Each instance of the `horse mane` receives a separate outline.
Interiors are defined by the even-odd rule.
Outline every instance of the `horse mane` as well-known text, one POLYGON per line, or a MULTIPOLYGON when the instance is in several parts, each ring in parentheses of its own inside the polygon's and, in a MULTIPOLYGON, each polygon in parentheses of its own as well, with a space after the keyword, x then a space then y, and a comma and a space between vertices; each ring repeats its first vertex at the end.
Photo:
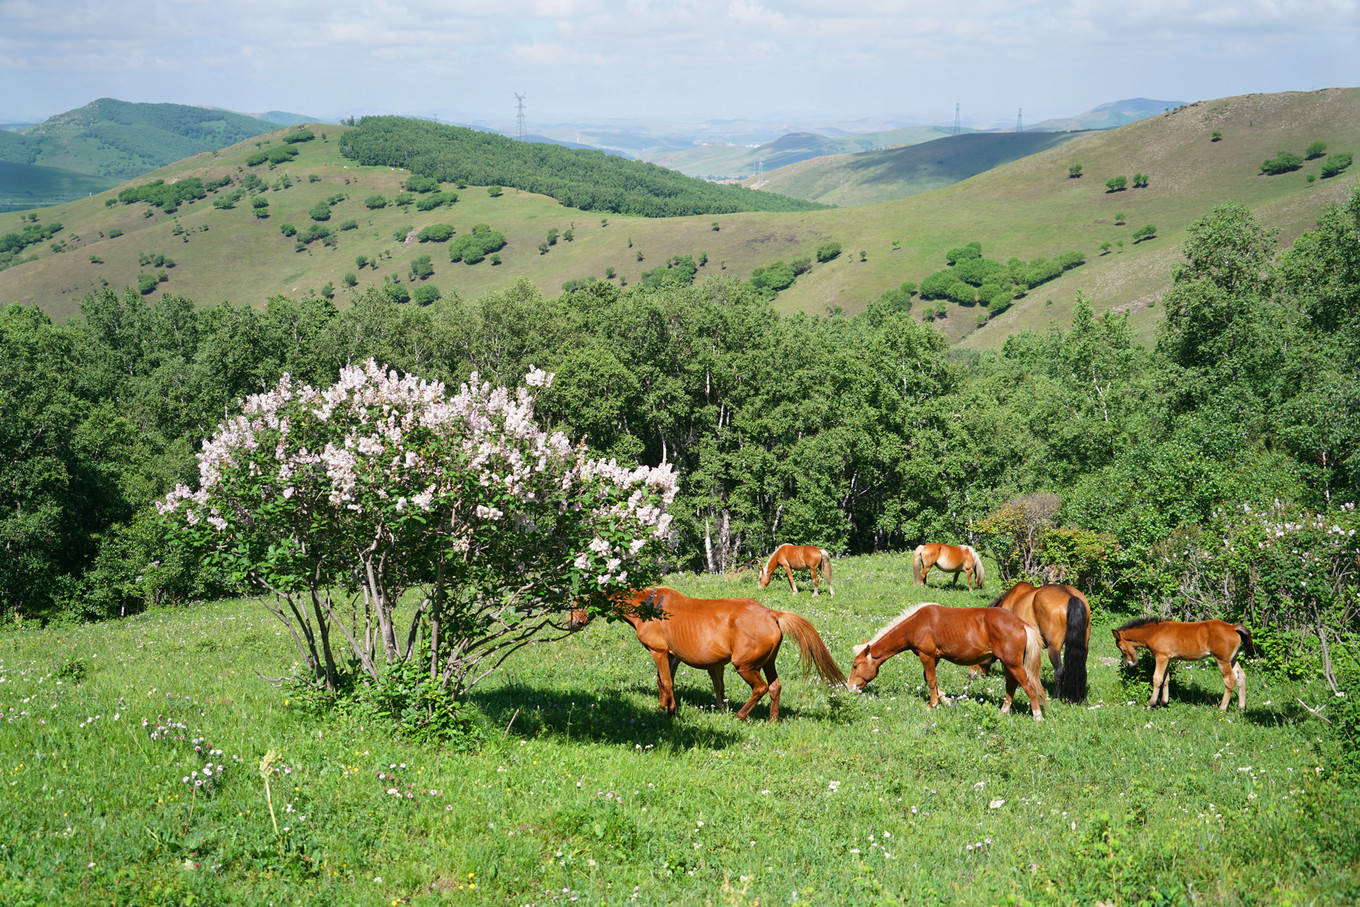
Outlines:
POLYGON ((1006 589, 999 593, 987 607, 999 607, 1003 601, 1010 593, 1011 589, 1006 589))
POLYGON ((1149 624, 1166 622, 1165 618, 1153 616, 1145 616, 1143 617, 1135 618, 1116 628, 1121 631, 1143 626, 1149 624))
POLYGON ((877 642, 889 632, 918 611, 925 606, 937 604, 933 602, 921 602, 909 607, 887 624, 882 627, 878 632, 866 645, 871 645, 877 642))

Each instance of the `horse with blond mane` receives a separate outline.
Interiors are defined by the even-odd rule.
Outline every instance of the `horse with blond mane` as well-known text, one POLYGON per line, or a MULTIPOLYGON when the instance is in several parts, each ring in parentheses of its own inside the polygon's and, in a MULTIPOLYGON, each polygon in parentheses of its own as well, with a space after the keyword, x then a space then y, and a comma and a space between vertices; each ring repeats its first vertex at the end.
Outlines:
MULTIPOLYGON (((754 707, 768 691, 770 699, 769 721, 777 721, 782 686, 776 670, 776 658, 785 634, 792 636, 799 646, 805 674, 813 670, 830 683, 839 684, 845 679, 813 625, 799 615, 770 609, 751 599, 693 599, 665 586, 632 591, 626 601, 620 602, 616 614, 631 624, 640 642, 656 663, 660 707, 673 716, 678 706, 674 695, 674 671, 679 662, 708 670, 719 705, 725 701, 723 678, 725 666, 730 663, 753 690, 750 699, 737 711, 737 719, 746 720, 754 707)), ((570 614, 569 629, 581 629, 590 619, 589 612, 576 608, 570 614)))
POLYGON ((1041 707, 1046 697, 1040 679, 1042 642, 1038 631, 1010 612, 992 608, 952 608, 933 603, 923 603, 910 608, 885 626, 869 641, 854 648, 854 659, 847 689, 858 691, 875 678, 883 661, 903 651, 914 651, 921 661, 930 697, 930 708, 936 707, 940 700, 936 677, 936 664, 941 658, 962 665, 990 664, 993 659, 1001 661, 1005 670, 1006 695, 1001 708, 1002 713, 1009 713, 1016 687, 1021 686, 1027 694, 1035 721, 1043 721, 1041 707))
POLYGON ((953 574, 951 585, 957 584, 959 572, 964 572, 969 590, 972 590, 974 579, 979 589, 983 587, 985 578, 982 562, 976 551, 969 545, 950 545, 938 543, 926 543, 916 547, 913 554, 913 561, 915 585, 926 585, 927 575, 932 567, 944 572, 953 574))
MULTIPOLYGON (((990 607, 999 607, 1017 615, 1028 624, 1038 629, 1054 670, 1054 693, 1061 699, 1071 702, 1085 701, 1087 691, 1087 664, 1090 630, 1090 607, 1084 594, 1073 586, 1062 584, 1049 584, 1039 587, 1022 580, 992 601, 990 607)), ((984 673, 990 665, 980 665, 971 672, 984 673)))
POLYGON ((768 560, 761 572, 758 582, 758 588, 763 589, 767 587, 776 568, 781 566, 785 569, 792 592, 796 594, 797 590, 793 577, 793 570, 808 569, 811 575, 813 594, 818 595, 819 567, 825 577, 829 595, 834 596, 834 590, 832 586, 832 571, 830 557, 824 550, 816 546, 806 545, 795 545, 786 543, 778 546, 768 560))

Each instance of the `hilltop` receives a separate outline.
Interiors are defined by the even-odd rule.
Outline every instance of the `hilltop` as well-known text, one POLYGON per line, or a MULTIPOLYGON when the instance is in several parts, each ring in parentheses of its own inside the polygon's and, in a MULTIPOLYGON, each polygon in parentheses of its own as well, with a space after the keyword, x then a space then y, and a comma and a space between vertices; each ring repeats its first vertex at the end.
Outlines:
POLYGON ((829 136, 807 131, 792 132, 753 147, 720 143, 703 144, 646 154, 646 159, 694 176, 715 179, 742 179, 754 176, 759 171, 766 173, 803 161, 830 155, 843 155, 872 150, 913 145, 946 135, 946 129, 932 126, 913 126, 889 130, 829 136))
POLYGON ((0 172, 0 204, 27 202, 33 206, 57 203, 101 189, 203 151, 223 147, 278 128, 280 124, 223 110, 175 104, 130 103, 104 97, 20 131, 0 131, 0 161, 13 165, 0 172), (76 179, 76 175, 100 178, 97 182, 76 179))
POLYGON ((1185 102, 1135 98, 1106 103, 1071 117, 1052 118, 1024 128, 1035 131, 1074 131, 1108 129, 1128 124, 1184 106, 1185 102))
MULTIPOLYGON (((1316 179, 1322 160, 1307 161, 1297 172, 1262 176, 1259 165, 1283 148, 1300 154, 1316 140, 1335 152, 1360 150, 1360 89, 1329 89, 1316 92, 1242 96, 1198 103, 1112 130, 1088 133, 943 188, 879 204, 837 209, 647 218, 577 210, 530 191, 444 183, 439 190, 458 198, 421 211, 432 195, 403 190, 409 172, 387 166, 361 165, 340 155, 339 140, 351 127, 313 124, 311 142, 285 143, 292 130, 281 130, 167 166, 132 182, 232 179, 231 183, 168 213, 152 204, 119 202, 119 189, 30 214, 0 214, 0 235, 20 230, 34 218, 43 226, 60 221, 63 230, 22 250, 22 262, 0 271, 0 300, 36 304, 59 318, 74 314, 83 295, 102 286, 137 286, 141 274, 151 278, 150 294, 177 293, 199 301, 262 305, 270 295, 301 296, 330 289, 342 305, 352 292, 395 281, 411 292, 424 285, 472 299, 522 279, 555 296, 566 281, 595 277, 636 284, 645 272, 685 254, 699 261, 698 280, 717 275, 746 279, 755 268, 814 254, 824 243, 840 243, 844 254, 813 267, 775 300, 779 308, 820 314, 833 306, 851 314, 906 281, 917 282, 944 266, 948 249, 977 240, 985 256, 1002 261, 1081 251, 1087 262, 1037 289, 979 328, 980 307, 951 304, 935 323, 956 344, 993 348, 1014 330, 1066 323, 1078 291, 1099 310, 1128 311, 1145 340, 1161 318, 1156 303, 1167 283, 1187 226, 1226 199, 1245 203, 1286 242, 1312 226, 1327 202, 1342 200, 1355 185, 1354 169, 1332 179, 1316 179), (449 262, 448 242, 419 242, 420 230, 445 223, 463 237, 481 223, 504 237, 498 264, 449 262), (1148 188, 1106 192, 1107 178, 1148 173, 1148 188), (299 152, 281 164, 246 162, 286 146, 299 152), (428 255, 433 275, 413 277, 411 264, 428 255), (1155 238, 1134 244, 1133 232, 1155 224, 1155 238), (314 222, 308 212, 326 202, 330 219, 314 222), (1084 165, 1081 178, 1068 178, 1072 163, 1084 165), (300 242, 313 227, 329 235, 300 242)), ((935 307, 915 300, 917 315, 935 307)))

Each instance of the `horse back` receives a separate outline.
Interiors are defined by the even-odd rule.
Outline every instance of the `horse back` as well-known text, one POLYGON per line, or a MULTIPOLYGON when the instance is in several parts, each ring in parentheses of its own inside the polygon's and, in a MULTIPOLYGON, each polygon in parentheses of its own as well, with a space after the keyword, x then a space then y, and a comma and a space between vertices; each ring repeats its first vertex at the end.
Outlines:
POLYGON ((748 643, 778 639, 780 633, 774 612, 752 599, 694 599, 670 589, 663 589, 655 604, 662 612, 659 617, 638 624, 637 634, 644 647, 658 651, 667 651, 692 667, 708 667, 732 661, 733 651, 748 643))

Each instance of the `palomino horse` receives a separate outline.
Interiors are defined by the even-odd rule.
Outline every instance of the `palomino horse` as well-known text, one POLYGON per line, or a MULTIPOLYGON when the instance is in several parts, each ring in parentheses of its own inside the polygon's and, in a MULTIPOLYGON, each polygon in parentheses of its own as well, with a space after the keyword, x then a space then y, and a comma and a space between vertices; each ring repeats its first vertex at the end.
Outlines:
POLYGON ((1041 707, 1045 697, 1040 678, 1042 642, 1038 631, 1007 610, 988 608, 952 608, 933 603, 924 603, 912 607, 881 629, 873 639, 854 648, 854 659, 847 687, 856 692, 876 677, 883 661, 901 651, 914 651, 921 660, 930 695, 930 709, 940 702, 936 678, 936 663, 941 658, 958 664, 976 665, 996 659, 1001 661, 1005 671, 1006 695, 1000 711, 1009 713, 1017 684, 1027 693, 1035 720, 1043 721, 1041 707))
POLYGON ((1134 667, 1138 661, 1137 648, 1148 648, 1155 657, 1152 696, 1147 705, 1155 707, 1160 691, 1162 704, 1167 704, 1169 696, 1168 662, 1172 659, 1196 660, 1212 655, 1216 660, 1226 688, 1218 709, 1225 712, 1236 687, 1239 710, 1245 708, 1245 672, 1236 659, 1243 647, 1251 654, 1254 650, 1249 631, 1241 624, 1233 624, 1219 620, 1196 622, 1180 622, 1147 617, 1133 620, 1111 631, 1127 667, 1134 667))
MULTIPOLYGON (((1017 615, 1028 624, 1038 629, 1054 670, 1054 692, 1061 699, 1071 702, 1085 701, 1087 689, 1087 663, 1090 629, 1090 607, 1084 595, 1071 585, 1050 584, 1040 587, 1021 581, 993 601, 990 607, 999 607, 1017 615), (1062 656, 1062 648, 1066 648, 1066 658, 1062 656)), ((970 672, 985 673, 989 665, 981 665, 970 672)))
POLYGON ((978 588, 982 588, 984 581, 984 574, 982 562, 976 551, 969 545, 949 545, 937 543, 926 543, 916 547, 913 558, 915 585, 925 585, 927 574, 933 566, 943 572, 954 574, 950 585, 957 584, 959 571, 964 572, 970 591, 975 580, 978 588))
POLYGON ((797 592, 793 577, 793 570, 806 569, 810 571, 814 596, 818 594, 818 574, 819 566, 825 578, 829 595, 834 596, 832 585, 832 570, 829 555, 819 547, 807 545, 800 546, 785 543, 778 546, 772 554, 760 574, 758 586, 761 590, 768 586, 777 567, 784 566, 793 594, 797 592))
MULTIPOLYGON (((781 688, 776 669, 776 659, 785 633, 798 642, 805 672, 814 669, 825 680, 839 685, 845 679, 815 628, 806 619, 790 612, 774 611, 750 599, 693 599, 667 587, 636 590, 616 613, 632 625, 640 642, 656 663, 660 706, 673 716, 676 711, 672 673, 679 662, 708 670, 718 702, 724 702, 723 670, 729 662, 752 689, 752 696, 736 714, 743 721, 767 691, 770 697, 770 721, 777 721, 781 688), (653 609, 659 616, 646 620, 638 614, 639 609, 653 609)), ((568 627, 579 630, 590 619, 587 611, 573 609, 568 627)))

